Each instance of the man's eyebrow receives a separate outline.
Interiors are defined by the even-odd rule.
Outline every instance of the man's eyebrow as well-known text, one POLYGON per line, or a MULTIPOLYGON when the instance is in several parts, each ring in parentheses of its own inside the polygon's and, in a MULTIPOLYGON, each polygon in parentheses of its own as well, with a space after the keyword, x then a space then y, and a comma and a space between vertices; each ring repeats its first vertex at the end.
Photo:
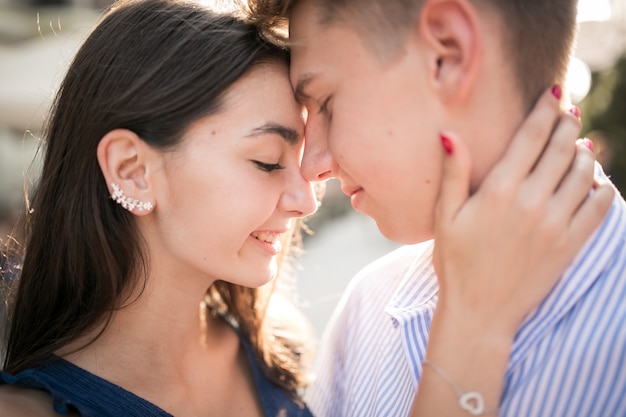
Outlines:
POLYGON ((255 128, 246 136, 251 137, 266 134, 275 134, 281 136, 287 143, 291 145, 295 145, 300 142, 302 137, 299 132, 289 127, 276 123, 271 123, 271 122, 255 128))
POLYGON ((311 96, 307 93, 305 91, 308 86, 314 79, 314 74, 306 74, 301 76, 300 76, 297 82, 295 89, 295 97, 298 102, 303 104, 307 102, 312 100, 311 96))

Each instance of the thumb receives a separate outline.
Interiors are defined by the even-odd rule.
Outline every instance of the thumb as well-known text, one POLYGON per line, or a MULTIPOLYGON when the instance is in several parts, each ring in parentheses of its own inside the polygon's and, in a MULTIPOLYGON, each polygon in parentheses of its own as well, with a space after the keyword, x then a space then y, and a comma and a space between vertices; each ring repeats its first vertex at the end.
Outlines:
POLYGON ((438 225, 445 224, 449 224, 455 219, 456 215, 468 198, 470 186, 470 174, 471 162, 468 148, 462 140, 452 133, 447 132, 439 134, 444 151, 441 181, 440 186, 440 192, 436 207, 437 213, 437 221, 438 225))

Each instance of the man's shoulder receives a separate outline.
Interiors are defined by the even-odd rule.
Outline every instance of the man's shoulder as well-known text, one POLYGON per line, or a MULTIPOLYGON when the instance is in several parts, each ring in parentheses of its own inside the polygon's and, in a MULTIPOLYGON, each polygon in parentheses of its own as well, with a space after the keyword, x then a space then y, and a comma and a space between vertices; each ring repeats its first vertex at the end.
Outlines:
POLYGON ((431 259, 430 254, 432 252, 433 242, 429 241, 412 245, 405 245, 390 252, 375 260, 360 270, 353 278, 350 282, 346 290, 346 297, 353 297, 366 296, 371 297, 381 296, 387 298, 390 291, 395 291, 417 261, 418 262, 430 263, 431 259))
POLYGON ((357 273, 349 283, 329 320, 328 328, 332 330, 336 337, 343 340, 347 338, 345 332, 356 332, 363 326, 370 328, 375 324, 385 320, 389 317, 385 314, 385 309, 413 268, 416 263, 425 263, 430 262, 433 244, 432 240, 419 244, 404 246, 394 250, 370 263, 357 273))

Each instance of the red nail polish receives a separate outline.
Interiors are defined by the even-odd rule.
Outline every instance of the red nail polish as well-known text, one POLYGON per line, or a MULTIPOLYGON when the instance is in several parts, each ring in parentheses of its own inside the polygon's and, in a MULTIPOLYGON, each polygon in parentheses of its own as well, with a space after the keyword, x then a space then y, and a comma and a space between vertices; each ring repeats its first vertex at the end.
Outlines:
POLYGON ((569 109, 569 112, 575 116, 575 117, 580 118, 580 109, 576 106, 574 106, 569 109))
POLYGON ((562 95, 562 90, 560 86, 558 85, 554 85, 551 90, 552 95, 558 100, 560 100, 562 95))
POLYGON ((589 139, 584 137, 583 142, 584 143, 586 147, 587 146, 589 150, 593 152, 593 147, 594 149, 593 142, 589 139))
POLYGON ((440 137, 442 145, 445 151, 450 156, 453 152, 453 146, 452 142, 448 137, 443 134, 440 134, 440 137))

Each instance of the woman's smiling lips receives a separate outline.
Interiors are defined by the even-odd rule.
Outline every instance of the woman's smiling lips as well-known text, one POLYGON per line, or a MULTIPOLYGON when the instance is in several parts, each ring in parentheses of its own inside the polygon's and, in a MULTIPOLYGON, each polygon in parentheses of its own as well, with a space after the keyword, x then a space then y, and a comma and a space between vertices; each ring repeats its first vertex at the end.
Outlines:
POLYGON ((282 246, 280 239, 282 235, 288 229, 284 229, 279 231, 269 231, 265 230, 252 232, 250 235, 255 243, 257 244, 270 254, 273 256, 277 255, 281 250, 282 246))

